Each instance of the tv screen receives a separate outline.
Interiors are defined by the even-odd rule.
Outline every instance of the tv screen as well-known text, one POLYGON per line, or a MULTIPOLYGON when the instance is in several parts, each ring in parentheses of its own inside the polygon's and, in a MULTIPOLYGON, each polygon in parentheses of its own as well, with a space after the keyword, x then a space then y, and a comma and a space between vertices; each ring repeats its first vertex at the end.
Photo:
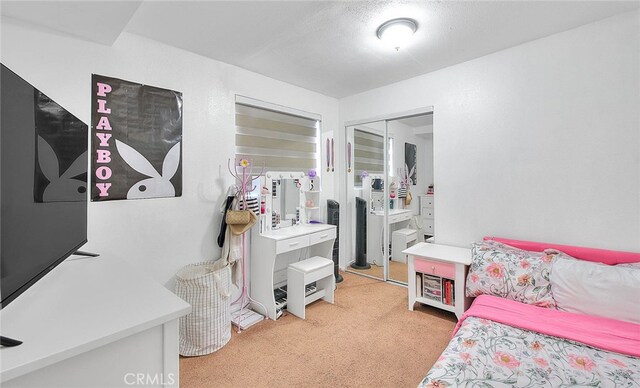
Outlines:
POLYGON ((1 246, 0 269, 1 307, 4 307, 79 248, 87 241, 87 172, 88 126, 6 67, 1 64, 0 85, 0 160, 1 246))

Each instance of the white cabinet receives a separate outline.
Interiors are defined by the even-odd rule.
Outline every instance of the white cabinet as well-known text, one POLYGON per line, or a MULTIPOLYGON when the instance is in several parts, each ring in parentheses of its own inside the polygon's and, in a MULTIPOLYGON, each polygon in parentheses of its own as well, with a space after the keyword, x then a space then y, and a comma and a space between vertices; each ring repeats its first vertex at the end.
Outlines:
POLYGON ((135 385, 138 372, 148 384, 155 386, 179 387, 178 319, 190 312, 191 306, 161 285, 118 259, 106 256, 82 259, 67 259, 0 312, 3 334, 24 341, 20 346, 0 348, 0 386, 7 387, 126 387, 135 385))
POLYGON ((422 218, 423 224, 423 231, 426 237, 430 237, 435 235, 434 222, 434 194, 428 194, 426 195, 420 195, 420 213, 422 218))
POLYGON ((419 243, 402 252, 408 255, 408 310, 413 310, 416 302, 425 304, 455 313, 458 320, 471 304, 471 299, 465 296, 465 281, 468 268, 471 262, 471 254, 470 249, 435 244, 419 243))

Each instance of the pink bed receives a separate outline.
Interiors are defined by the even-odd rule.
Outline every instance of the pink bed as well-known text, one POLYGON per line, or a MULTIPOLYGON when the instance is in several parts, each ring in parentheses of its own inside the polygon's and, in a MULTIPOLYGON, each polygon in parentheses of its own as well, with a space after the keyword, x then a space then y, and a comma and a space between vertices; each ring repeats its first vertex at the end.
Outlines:
MULTIPOLYGON (((475 299, 470 309, 462 316, 446 349, 421 383, 421 387, 467 386, 480 387, 505 386, 532 387, 580 386, 619 387, 640 387, 640 325, 634 323, 561 311, 551 308, 544 308, 488 295, 481 295, 475 299)), ((537 252, 550 248, 559 250, 579 259, 612 265, 640 262, 640 254, 498 238, 486 236, 485 240, 493 240, 521 249, 537 252)))

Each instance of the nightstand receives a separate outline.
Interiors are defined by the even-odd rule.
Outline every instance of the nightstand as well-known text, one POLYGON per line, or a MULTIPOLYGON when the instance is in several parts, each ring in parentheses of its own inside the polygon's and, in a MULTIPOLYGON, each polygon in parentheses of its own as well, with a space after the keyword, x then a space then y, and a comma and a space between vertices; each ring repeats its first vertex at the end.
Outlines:
POLYGON ((412 311, 416 302, 428 305, 455 313, 458 320, 471 304, 471 298, 465 297, 465 281, 468 268, 471 263, 471 249, 435 244, 419 243, 403 251, 408 257, 408 309, 412 311))

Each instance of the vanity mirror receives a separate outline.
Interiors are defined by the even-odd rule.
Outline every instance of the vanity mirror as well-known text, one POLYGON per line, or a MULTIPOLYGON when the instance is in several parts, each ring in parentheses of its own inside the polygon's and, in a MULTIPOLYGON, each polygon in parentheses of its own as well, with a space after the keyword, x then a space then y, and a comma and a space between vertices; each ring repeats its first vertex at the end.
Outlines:
POLYGON ((262 199, 265 203, 266 224, 262 230, 286 228, 298 224, 305 218, 301 211, 301 193, 304 182, 304 174, 300 172, 267 172, 265 175, 265 187, 268 189, 262 193, 263 197, 262 199))

